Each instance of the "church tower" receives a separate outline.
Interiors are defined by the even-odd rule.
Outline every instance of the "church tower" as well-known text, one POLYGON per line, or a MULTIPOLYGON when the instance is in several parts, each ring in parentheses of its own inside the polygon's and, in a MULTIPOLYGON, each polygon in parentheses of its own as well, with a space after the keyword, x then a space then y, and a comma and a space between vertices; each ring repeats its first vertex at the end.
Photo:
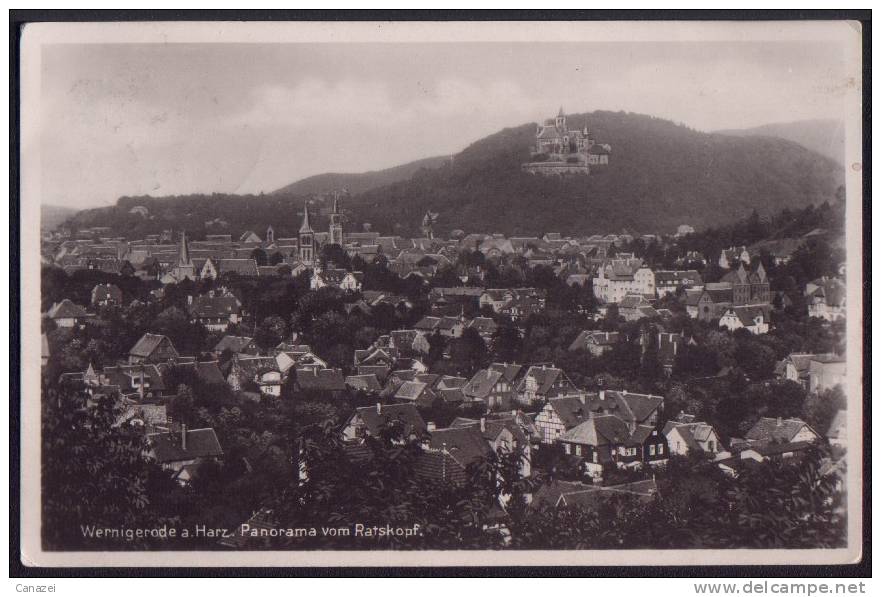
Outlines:
POLYGON ((555 123, 557 130, 565 132, 566 130, 566 117, 563 110, 562 106, 561 106, 557 115, 555 123))
POLYGON ((298 257, 301 262, 308 266, 312 266, 315 259, 315 244, 314 233, 310 225, 309 218, 308 205, 304 205, 304 215, 301 227, 300 226, 298 237, 298 257))
POLYGON ((339 193, 334 194, 333 210, 330 215, 329 238, 328 242, 331 244, 336 244, 342 247, 343 245, 343 241, 342 216, 339 209, 339 193))

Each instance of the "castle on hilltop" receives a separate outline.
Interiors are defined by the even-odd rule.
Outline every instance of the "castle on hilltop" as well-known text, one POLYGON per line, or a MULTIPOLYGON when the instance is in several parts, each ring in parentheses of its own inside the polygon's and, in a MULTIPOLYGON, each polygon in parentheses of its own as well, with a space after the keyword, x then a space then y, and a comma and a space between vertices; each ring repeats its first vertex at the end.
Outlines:
POLYGON ((612 147, 607 144, 598 144, 586 125, 581 130, 568 128, 565 114, 561 106, 556 118, 546 119, 543 124, 538 124, 536 130, 536 141, 531 151, 531 161, 522 165, 524 171, 534 174, 552 175, 575 174, 589 174, 592 166, 608 166, 612 147))

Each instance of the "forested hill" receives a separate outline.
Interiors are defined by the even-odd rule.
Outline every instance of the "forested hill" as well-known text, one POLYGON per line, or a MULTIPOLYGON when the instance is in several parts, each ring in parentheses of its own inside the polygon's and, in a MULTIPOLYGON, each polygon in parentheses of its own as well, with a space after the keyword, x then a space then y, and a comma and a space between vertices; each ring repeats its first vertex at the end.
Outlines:
POLYGON ((535 124, 506 129, 477 142, 456 156, 454 162, 433 171, 422 171, 409 180, 369 191, 358 198, 364 217, 373 222, 395 222, 409 230, 428 209, 440 213, 439 228, 531 235, 549 231, 577 234, 630 230, 642 232, 669 232, 682 222, 700 228, 735 220, 756 209, 762 214, 785 208, 795 208, 832 199, 843 178, 843 168, 835 162, 790 141, 766 137, 739 137, 699 132, 661 119, 624 112, 596 112, 568 117, 569 128, 581 128, 587 123, 598 142, 612 144, 611 165, 595 169, 590 175, 553 179, 520 172, 520 164, 529 160, 529 148, 534 140, 535 124))
MULTIPOLYGON (((524 174, 519 165, 528 160, 536 125, 530 124, 507 129, 476 142, 436 169, 419 169, 409 178, 355 195, 344 202, 348 213, 347 230, 360 230, 364 221, 383 234, 418 235, 421 218, 429 210, 440 213, 435 230, 442 235, 456 228, 469 232, 499 232, 511 235, 535 235, 550 231, 573 235, 627 231, 645 233, 674 231, 679 224, 689 224, 699 229, 735 221, 756 210, 763 216, 785 208, 795 209, 833 199, 843 179, 843 168, 835 162, 791 141, 767 137, 747 137, 702 133, 662 119, 622 112, 596 112, 569 117, 569 128, 590 127, 598 142, 612 144, 611 165, 596 168, 589 176, 575 175, 560 179, 524 174)), ((243 196, 217 194, 159 198, 124 197, 113 207, 82 211, 71 220, 74 227, 110 226, 115 233, 136 239, 168 228, 189 230, 194 239, 207 232, 226 232, 236 235, 249 228, 261 234, 271 222, 279 237, 297 233, 304 197, 286 191, 267 195, 243 196), (130 211, 139 204, 150 211, 146 216, 130 211)), ((323 230, 327 220, 316 215, 312 226, 323 230)))
POLYGON ((372 189, 408 179, 421 169, 434 169, 449 161, 449 156, 436 156, 381 170, 358 173, 326 173, 305 178, 288 185, 274 192, 274 194, 293 195, 304 195, 324 193, 345 189, 354 194, 361 193, 372 189))
POLYGON ((845 147, 845 130, 844 123, 838 120, 830 119, 821 119, 817 120, 807 120, 779 123, 773 123, 746 129, 733 129, 716 131, 720 134, 739 136, 765 136, 776 137, 794 142, 843 164, 845 147))

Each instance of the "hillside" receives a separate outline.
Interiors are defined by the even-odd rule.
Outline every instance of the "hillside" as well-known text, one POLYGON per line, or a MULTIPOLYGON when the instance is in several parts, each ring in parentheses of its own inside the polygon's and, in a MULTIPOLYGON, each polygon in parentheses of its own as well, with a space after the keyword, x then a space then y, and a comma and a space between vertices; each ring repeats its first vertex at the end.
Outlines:
POLYGON ((41 217, 40 226, 44 229, 50 230, 55 228, 74 215, 79 210, 72 208, 53 205, 41 205, 41 217))
POLYGON ((386 169, 361 173, 326 173, 305 178, 290 184, 274 192, 274 194, 295 195, 305 195, 325 193, 335 190, 347 189, 351 193, 356 194, 400 181, 408 179, 422 168, 431 169, 437 168, 449 161, 449 157, 439 156, 419 160, 386 169))
POLYGON ((844 164, 844 154, 845 132, 843 122, 836 120, 808 120, 783 123, 774 123, 747 129, 734 129, 715 131, 719 134, 738 136, 763 136, 776 137, 794 142, 834 160, 840 164, 844 164))
MULTIPOLYGON (((738 220, 755 209, 763 215, 786 208, 798 208, 832 199, 844 176, 841 165, 798 144, 779 138, 702 133, 662 119, 622 112, 597 112, 569 117, 569 128, 581 128, 587 122, 599 142, 612 144, 611 164, 588 175, 556 179, 522 173, 519 165, 529 159, 529 148, 534 139, 534 123, 506 129, 476 142, 436 169, 418 169, 412 177, 363 192, 344 201, 348 212, 347 230, 360 229, 364 221, 383 234, 419 234, 419 223, 427 209, 440 213, 435 230, 442 234, 454 230, 530 235, 553 231, 569 234, 586 234, 627 230, 638 232, 671 232, 683 222, 700 229, 738 220)), ((206 232, 226 232, 236 235, 249 228, 261 235, 271 222, 278 237, 294 235, 299 226, 303 197, 281 191, 268 195, 244 196, 218 194, 160 198, 124 197, 113 207, 82 211, 71 220, 74 227, 111 226, 117 233, 134 239, 169 228, 187 228, 195 239, 206 232), (129 212, 137 204, 149 208, 148 217, 129 212), (217 219, 224 221, 218 225, 205 223, 217 219)), ((313 227, 323 230, 327 223, 314 209, 313 227)))
POLYGON ((418 173, 412 179, 369 191, 350 202, 357 215, 374 223, 395 222, 399 231, 413 231, 427 209, 440 213, 438 229, 533 234, 549 231, 576 234, 629 230, 644 232, 670 232, 684 222, 700 228, 735 220, 754 209, 764 214, 784 208, 795 208, 832 199, 843 178, 843 169, 833 161, 792 142, 776 138, 746 137, 703 133, 661 119, 618 111, 569 116, 569 128, 581 128, 587 122, 599 142, 612 144, 611 164, 589 175, 555 179, 521 173, 520 164, 528 160, 534 133, 534 124, 507 129, 476 142, 455 157, 455 161, 436 170, 418 173))

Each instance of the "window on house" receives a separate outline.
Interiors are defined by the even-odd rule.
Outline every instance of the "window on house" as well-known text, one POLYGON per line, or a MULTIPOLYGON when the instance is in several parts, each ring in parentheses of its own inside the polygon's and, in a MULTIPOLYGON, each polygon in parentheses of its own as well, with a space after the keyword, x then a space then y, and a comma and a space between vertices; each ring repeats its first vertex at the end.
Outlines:
POLYGON ((654 456, 655 454, 655 449, 656 451, 655 445, 650 445, 649 448, 649 452, 650 456, 654 456))
POLYGON ((662 444, 658 444, 657 449, 658 456, 659 455, 663 455, 664 453, 664 445, 662 444))
POLYGON ((580 445, 576 445, 575 448, 575 453, 577 456, 581 456, 582 454, 582 449, 580 445))
POLYGON ((598 456, 596 452, 594 451, 592 454, 592 461, 595 463, 599 462, 598 461, 598 456))
POLYGON ((571 453, 571 445, 569 444, 564 444, 564 448, 567 455, 570 455, 571 453))

